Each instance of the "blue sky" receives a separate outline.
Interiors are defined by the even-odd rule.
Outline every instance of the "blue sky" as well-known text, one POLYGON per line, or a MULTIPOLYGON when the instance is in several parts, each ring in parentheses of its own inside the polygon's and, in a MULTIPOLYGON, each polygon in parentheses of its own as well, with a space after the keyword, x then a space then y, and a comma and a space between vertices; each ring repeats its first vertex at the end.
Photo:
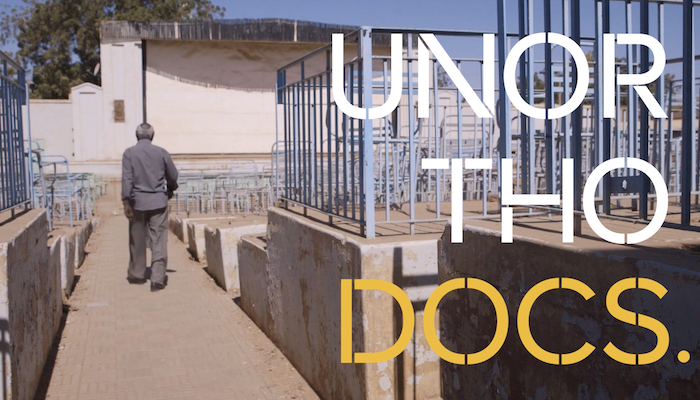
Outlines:
MULTIPOLYGON (((491 0, 445 1, 432 2, 425 0, 355 0, 351 2, 335 0, 272 0, 250 1, 214 0, 214 3, 226 7, 226 18, 283 18, 342 24, 433 29, 457 29, 483 31, 495 31, 497 22, 496 2, 491 0)), ((680 57, 682 34, 681 6, 667 4, 665 11, 666 38, 665 43, 667 58, 680 57)), ((581 0, 582 26, 583 34, 592 36, 594 31, 594 0, 581 0)), ((622 33, 625 29, 624 11, 625 3, 621 1, 612 1, 612 31, 622 33)), ((510 32, 517 32, 517 0, 508 0, 506 15, 510 32)), ((543 0, 535 0, 535 31, 544 31, 543 12, 543 0)), ((561 28, 561 1, 552 0, 553 29, 558 32, 561 28)), ((657 6, 652 3, 650 13, 652 34, 656 32, 657 6)), ((633 29, 638 32, 639 6, 637 2, 633 6, 633 29)), ((0 0, 0 7, 8 8, 14 5, 21 4, 21 0, 0 0)), ((455 54, 452 56, 480 56, 471 52, 471 54, 455 54)), ((678 74, 673 66, 668 66, 666 70, 678 74)), ((8 45, 3 50, 13 50, 16 46, 8 45)), ((696 37, 700 39, 698 35, 700 29, 696 29, 696 37)))

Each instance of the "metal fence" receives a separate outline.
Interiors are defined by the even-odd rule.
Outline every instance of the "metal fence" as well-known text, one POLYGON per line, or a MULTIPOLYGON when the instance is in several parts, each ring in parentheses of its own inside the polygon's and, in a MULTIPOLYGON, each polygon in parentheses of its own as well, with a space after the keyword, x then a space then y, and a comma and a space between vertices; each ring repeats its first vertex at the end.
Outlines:
MULTIPOLYGON (((648 161, 660 171, 680 209, 680 226, 689 228, 691 208, 698 207, 700 150, 694 111, 697 104, 692 40, 692 1, 640 2, 639 31, 633 31, 633 10, 630 2, 560 0, 560 15, 553 15, 550 0, 519 1, 517 33, 506 33, 505 0, 498 0, 498 24, 492 32, 450 31, 430 31, 442 42, 453 42, 452 48, 482 48, 482 34, 493 34, 497 72, 495 82, 488 82, 483 69, 483 58, 452 58, 452 68, 467 77, 475 96, 484 101, 491 85, 496 86, 494 118, 479 118, 457 89, 452 74, 446 79, 444 63, 433 54, 428 57, 429 80, 418 76, 418 49, 426 31, 364 27, 344 36, 345 51, 342 81, 347 102, 361 108, 385 104, 395 86, 402 92, 396 111, 385 117, 367 120, 350 118, 339 109, 333 94, 332 44, 327 45, 277 70, 278 138, 275 152, 279 198, 360 224, 366 237, 373 237, 378 224, 435 222, 446 220, 439 203, 450 200, 450 189, 463 186, 463 200, 482 200, 485 215, 489 192, 500 198, 500 159, 514 159, 514 193, 562 193, 562 159, 574 158, 574 205, 576 212, 576 231, 580 232, 582 186, 594 168, 613 157, 635 157, 648 161), (540 29, 535 29, 532 17, 536 3, 543 8, 544 32, 555 32, 552 22, 558 20, 556 33, 569 37, 588 55, 588 87, 582 104, 570 115, 558 119, 536 120, 516 110, 504 94, 504 61, 514 42, 540 29), (644 33, 655 37, 663 45, 665 38, 664 14, 669 11, 683 16, 683 58, 669 59, 668 64, 682 63, 683 79, 665 83, 664 74, 655 82, 654 96, 670 118, 653 120, 631 85, 616 87, 616 117, 603 119, 601 96, 603 75, 601 66, 603 34, 610 32, 611 9, 625 14, 625 33, 644 33), (464 170, 457 187, 449 171, 420 169, 424 158, 485 158, 494 160, 491 171, 464 170), (393 76, 389 33, 401 33, 402 75, 393 76), (420 79, 428 87, 429 113, 423 118, 417 117, 420 79), (595 23, 593 36, 581 35, 582 13, 588 12, 595 23), (418 219, 416 206, 432 202, 433 217, 418 219), (650 8, 654 7, 658 18, 655 32, 649 31, 650 8), (675 125, 673 115, 683 114, 682 127, 675 125), (406 217, 392 214, 393 209, 403 210, 407 204, 406 217)), ((532 47, 524 51, 515 68, 519 94, 525 102, 541 109, 561 106, 572 95, 579 76, 568 51, 549 45, 538 56, 532 47)), ((611 216, 622 200, 630 201, 640 220, 647 220, 655 192, 644 175, 633 169, 622 168, 611 172, 599 185, 596 196, 602 203, 599 215, 611 216)), ((646 46, 617 44, 626 56, 613 62, 616 73, 649 71, 651 61, 646 46)))
POLYGON ((170 211, 176 214, 184 213, 188 215, 193 214, 264 214, 272 204, 273 198, 272 171, 269 163, 251 160, 241 160, 233 163, 227 171, 223 171, 208 169, 189 169, 181 170, 178 179, 178 188, 170 202, 170 211))
POLYGON ((23 130, 22 105, 26 104, 27 94, 25 82, 25 72, 21 67, 5 54, 0 52, 1 73, 0 80, 0 212, 22 205, 30 206, 30 194, 24 145, 23 130))

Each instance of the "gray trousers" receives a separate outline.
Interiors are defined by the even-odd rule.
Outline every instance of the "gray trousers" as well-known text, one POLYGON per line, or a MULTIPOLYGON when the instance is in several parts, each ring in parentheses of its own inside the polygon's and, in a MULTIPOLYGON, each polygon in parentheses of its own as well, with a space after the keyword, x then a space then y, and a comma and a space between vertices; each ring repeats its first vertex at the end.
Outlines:
POLYGON ((130 257, 128 273, 129 278, 141 279, 146 278, 146 265, 147 259, 146 254, 147 244, 150 243, 151 253, 151 282, 165 284, 167 263, 168 212, 166 208, 154 210, 144 211, 134 210, 134 215, 129 224, 129 237, 130 257))

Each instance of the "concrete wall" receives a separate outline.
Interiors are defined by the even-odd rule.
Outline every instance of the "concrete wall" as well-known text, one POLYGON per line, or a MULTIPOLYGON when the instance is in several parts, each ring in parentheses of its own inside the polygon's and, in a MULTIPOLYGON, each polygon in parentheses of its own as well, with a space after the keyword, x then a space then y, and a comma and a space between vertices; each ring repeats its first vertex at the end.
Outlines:
MULTIPOLYGON (((489 399, 700 399, 700 343, 697 338, 700 331, 700 290, 700 253, 667 248, 656 250, 666 261, 647 261, 650 251, 648 246, 613 246, 600 241, 577 238, 575 247, 516 236, 514 244, 500 244, 500 232, 469 226, 464 228, 464 244, 450 243, 450 227, 446 230, 439 244, 439 282, 456 278, 477 277, 494 285, 505 299, 510 316, 510 326, 505 344, 493 358, 479 365, 461 366, 442 362, 442 389, 445 400, 470 398, 489 399), (651 331, 613 319, 606 309, 606 293, 615 282, 628 277, 651 278, 669 289, 663 300, 644 290, 631 290, 620 296, 620 305, 625 309, 649 316, 662 322, 670 333, 670 347, 662 359, 650 365, 632 366, 615 362, 602 351, 609 341, 628 353, 646 353, 656 346, 656 337, 651 331), (516 325, 516 313, 525 293, 537 283, 552 277, 573 277, 587 284, 596 294, 587 301, 571 290, 554 290, 543 295, 534 305, 530 319, 533 337, 540 346, 551 352, 568 353, 576 350, 587 341, 597 349, 582 362, 567 366, 550 365, 539 361, 526 351, 519 338, 516 325), (690 351, 691 359, 687 364, 680 363, 675 356, 682 350, 690 351), (696 266, 679 268, 677 263, 696 266)), ((441 340, 448 349, 469 354, 482 349, 492 340, 495 327, 494 308, 486 297, 473 290, 458 290, 447 295, 440 303, 440 324, 441 340)), ((538 231, 540 238, 547 233, 538 231)))
POLYGON ((270 281, 268 273, 269 272, 267 248, 267 244, 256 235, 247 235, 242 237, 237 248, 239 262, 241 263, 239 270, 241 307, 251 319, 263 332, 267 333, 273 331, 270 309, 270 303, 268 293, 268 285, 270 281))
POLYGON ((239 269, 238 250, 240 238, 244 235, 265 233, 267 225, 249 225, 226 228, 214 228, 206 227, 204 232, 205 240, 205 249, 207 264, 207 271, 224 290, 228 291, 233 290, 237 292, 240 288, 239 269))
MULTIPOLYGON (((30 102, 30 118, 32 140, 37 142, 44 150, 45 154, 63 155, 71 162, 74 158, 73 113, 73 104, 72 100, 48 100, 32 99, 30 102)), ((24 116, 24 120, 25 140, 27 137, 26 106, 23 107, 24 116)))
MULTIPOLYGON (((143 114, 142 56, 141 41, 110 44, 101 44, 100 49, 102 70, 103 110, 102 114, 104 123, 102 132, 103 140, 97 154, 99 160, 120 160, 123 152, 126 148, 136 143, 135 132, 136 126, 144 121, 143 114), (122 100, 124 104, 124 122, 115 121, 115 100, 122 100)), ((157 133, 159 128, 155 126, 157 133)))
POLYGON ((85 248, 92 233, 99 225, 99 220, 95 218, 75 227, 66 234, 61 235, 57 240, 59 243, 60 255, 61 285, 65 299, 69 298, 72 291, 76 269, 80 268, 85 258, 85 248))
MULTIPOLYGON (((428 399, 439 397, 439 366, 436 356, 429 351, 420 328, 414 332, 414 340, 399 358, 381 364, 340 364, 340 281, 349 278, 380 279, 404 286, 417 309, 436 284, 436 239, 387 242, 371 242, 348 236, 338 231, 275 208, 268 211, 267 258, 262 253, 262 246, 248 238, 240 242, 239 257, 242 307, 277 345, 307 381, 325 399, 428 399)), ((395 303, 389 295, 378 291, 356 291, 353 295, 353 351, 375 352, 388 349, 397 339, 395 303)), ((422 312, 415 316, 421 321, 422 312)))
POLYGON ((187 224, 188 249, 191 255, 198 261, 202 262, 206 260, 205 239, 204 231, 206 227, 206 223, 199 223, 192 221, 188 221, 187 224))
MULTIPOLYGON (((32 399, 37 386, 48 354, 62 315, 60 270, 49 260, 50 250, 47 246, 48 227, 45 210, 33 210, 2 226, 1 230, 0 249, 0 327, 2 331, 2 341, 0 345, 4 362, 3 382, 5 399, 32 399)), ((56 248, 53 252, 55 258, 56 248)))
POLYGON ((105 142, 104 132, 103 103, 103 89, 96 85, 88 83, 84 83, 71 89, 71 96, 73 100, 73 105, 72 109, 73 117, 74 146, 75 160, 80 161, 85 161, 102 159, 105 142))
POLYGON ((61 236, 58 241, 60 246, 60 257, 61 285, 65 299, 70 296, 75 276, 76 242, 76 235, 61 236))
POLYGON ((167 144, 170 152, 176 154, 269 153, 275 140, 275 99, 276 69, 318 47, 319 44, 217 41, 169 41, 149 40, 146 44, 147 62, 146 85, 147 119, 154 126, 157 136, 167 144))
MULTIPOLYGON (((275 139, 275 86, 277 69, 319 47, 320 43, 290 43, 223 41, 176 41, 148 40, 146 44, 146 69, 144 82, 144 60, 141 41, 100 44, 102 87, 84 83, 73 88, 72 100, 55 103, 38 104, 31 111, 34 137, 46 140, 47 153, 64 155, 74 162, 71 166, 72 172, 91 172, 115 176, 120 175, 119 162, 124 149, 135 144, 134 127, 146 120, 155 126, 156 142, 176 155, 206 154, 210 155, 233 154, 261 156, 267 161, 275 139), (118 119, 117 105, 123 102, 124 119, 118 119), (147 104, 144 117, 144 96, 147 104)), ((325 54, 305 63, 306 76, 320 72, 326 67, 325 54)), ((299 79, 300 71, 298 66, 287 71, 287 81, 292 82, 299 79)), ((356 46, 346 45, 345 59, 350 60, 357 55, 356 46)), ((377 47, 374 54, 388 54, 389 48, 377 47)), ((381 71, 381 64, 374 66, 381 71)))
POLYGON ((188 238, 186 230, 186 223, 181 218, 173 216, 169 216, 169 228, 186 246, 188 243, 188 238))
POLYGON ((79 268, 83 263, 86 255, 85 248, 90 237, 92 233, 99 225, 99 219, 95 218, 85 222, 76 229, 75 236, 76 245, 75 258, 75 269, 79 268))

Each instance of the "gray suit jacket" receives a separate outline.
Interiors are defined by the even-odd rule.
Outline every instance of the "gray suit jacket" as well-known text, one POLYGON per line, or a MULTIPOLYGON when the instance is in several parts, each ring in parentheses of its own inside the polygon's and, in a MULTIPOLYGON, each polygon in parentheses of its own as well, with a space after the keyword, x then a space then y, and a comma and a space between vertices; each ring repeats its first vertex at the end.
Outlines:
POLYGON ((172 192, 177 189, 178 172, 168 152, 164 149, 154 145, 147 139, 140 139, 136 145, 125 150, 122 160, 122 200, 128 200, 134 209, 140 211, 145 211, 165 208, 172 192))

